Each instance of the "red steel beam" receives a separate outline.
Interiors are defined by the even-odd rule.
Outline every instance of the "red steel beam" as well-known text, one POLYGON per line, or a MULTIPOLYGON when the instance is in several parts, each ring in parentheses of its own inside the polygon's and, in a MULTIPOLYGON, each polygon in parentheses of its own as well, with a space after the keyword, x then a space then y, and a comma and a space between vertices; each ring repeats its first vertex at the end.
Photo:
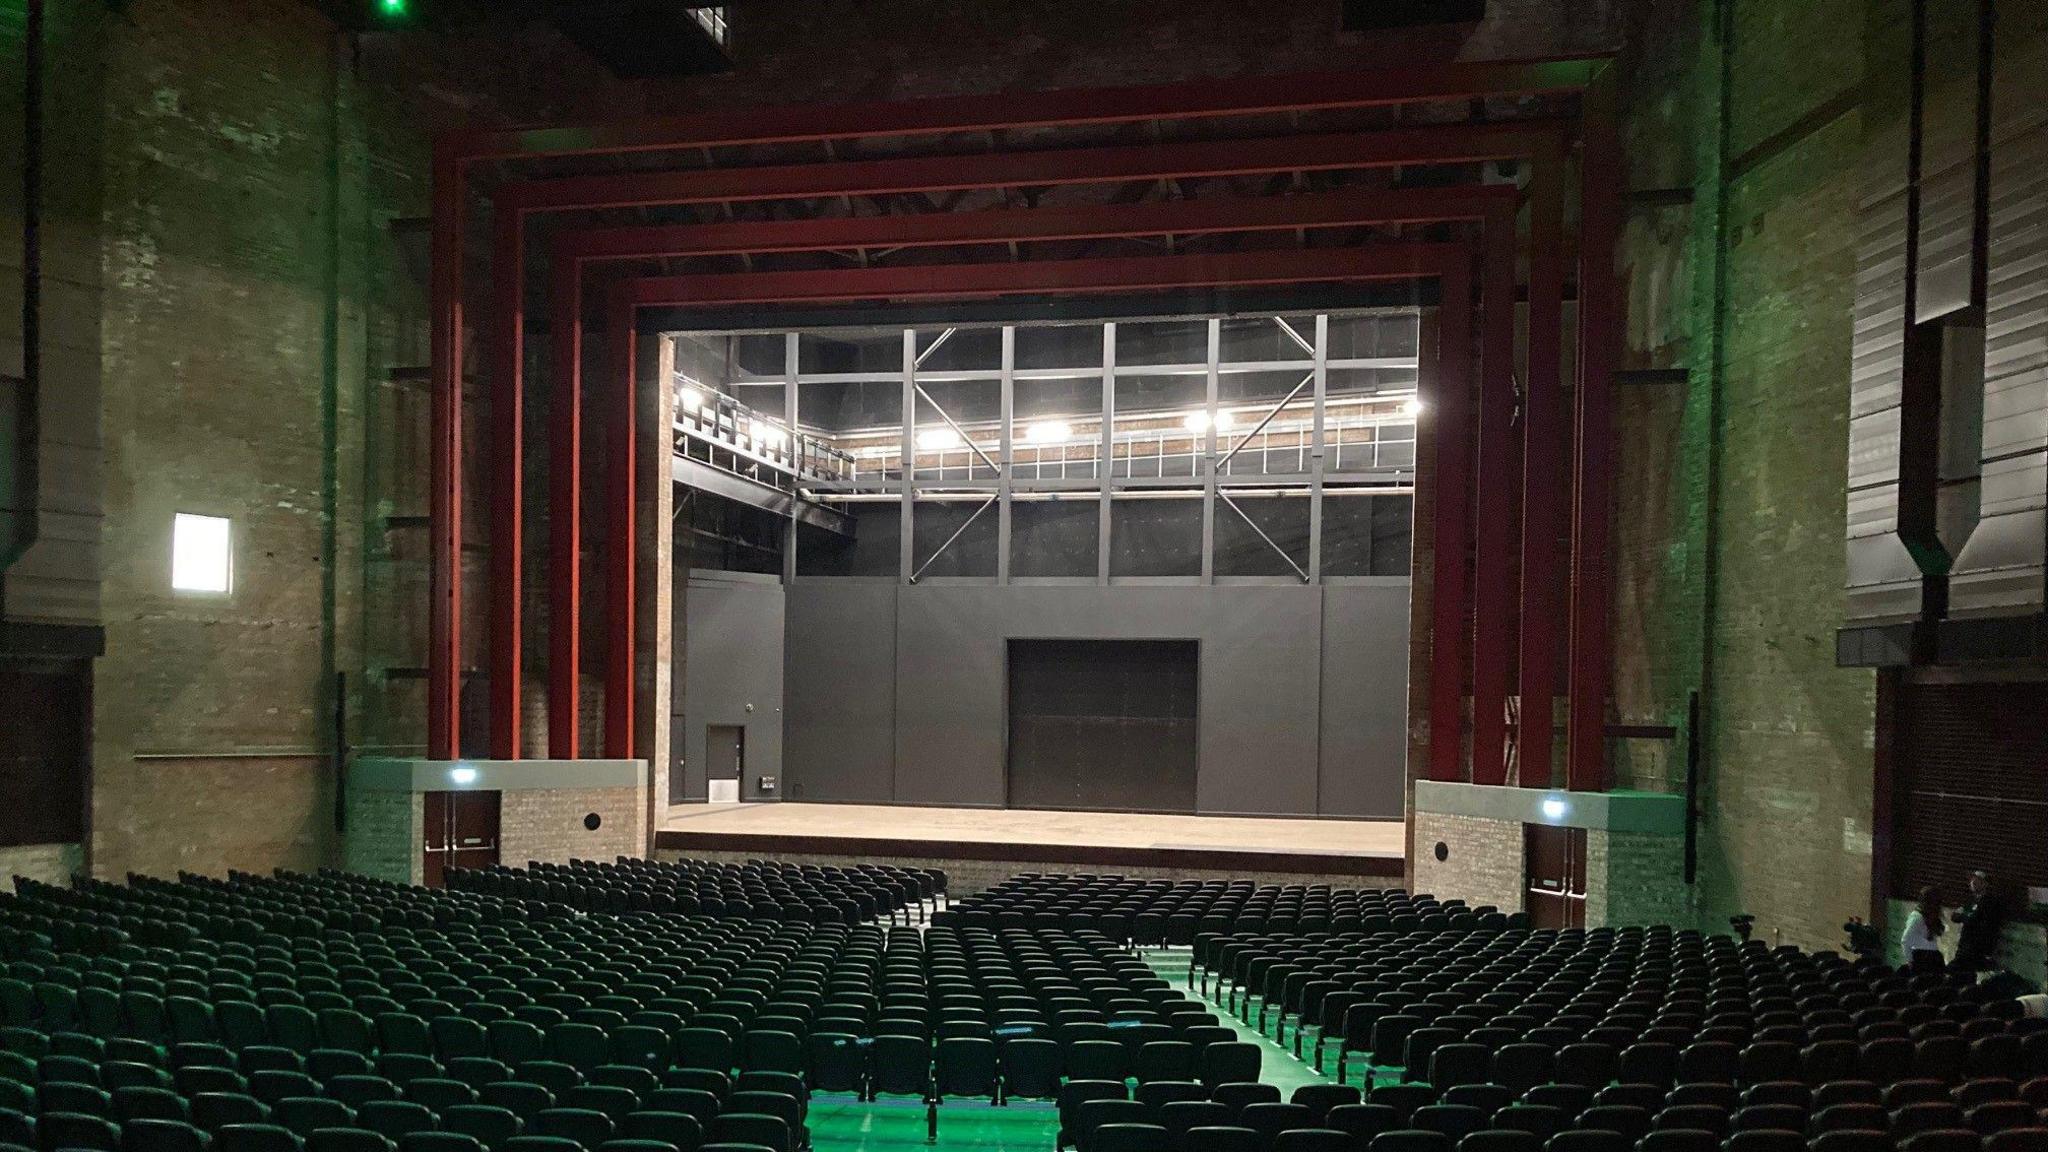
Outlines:
POLYGON ((687 149, 816 140, 837 140, 1209 118, 1381 106, 1485 96, 1530 96, 1579 91, 1610 58, 1600 56, 1548 60, 1434 64, 1363 71, 1295 74, 1112 88, 962 96, 906 101, 770 106, 605 122, 463 132, 445 138, 446 145, 463 161, 687 149))
POLYGON ((554 759, 577 759, 580 754, 581 583, 582 513, 582 439, 581 366, 584 334, 579 264, 558 258, 552 266, 551 304, 555 312, 550 423, 550 578, 548 718, 549 754, 554 759))
POLYGON ((503 213, 494 221, 493 312, 511 325, 510 338, 491 341, 492 361, 489 383, 493 480, 491 488, 490 606, 489 739, 490 756, 500 759, 519 759, 522 692, 523 426, 524 227, 517 213, 503 213))
MULTIPOLYGON (((1478 422, 1479 436, 1478 485, 1486 496, 1474 533, 1474 592, 1472 781, 1479 784, 1503 785, 1508 773, 1506 708, 1515 649, 1518 590, 1515 583, 1522 476, 1514 333, 1490 325, 1485 332, 1484 375, 1478 422)), ((1483 294, 1491 311, 1495 299, 1512 311, 1516 301, 1516 254, 1489 246, 1485 259, 1483 294)), ((1561 299, 1562 263, 1531 260, 1531 299, 1561 299)), ((1551 136, 1532 158, 1532 182, 1555 181, 1565 156, 1562 136, 1551 136)), ((1532 201, 1532 240, 1539 230, 1533 221, 1540 212, 1553 236, 1561 233, 1562 197, 1548 204, 1532 201)))
POLYGON ((1465 123, 1361 132, 967 155, 954 154, 822 163, 676 171, 609 173, 513 183, 496 190, 493 202, 521 211, 557 211, 697 203, 879 195, 884 193, 950 191, 1333 170, 1427 163, 1465 163, 1527 156, 1534 143, 1562 131, 1557 121, 1533 120, 1496 123, 1465 123))
POLYGON ((1465 185, 1445 188, 1363 189, 1304 195, 1174 201, 1154 204, 1106 205, 804 220, 741 221, 578 230, 556 235, 553 258, 581 262, 642 258, 802 252, 1207 234, 1479 219, 1505 208, 1511 215, 1519 194, 1510 186, 1465 185))
MULTIPOLYGON (((1444 781, 1463 780, 1465 630, 1471 590, 1467 570, 1474 499, 1472 488, 1472 276, 1469 262, 1447 265, 1440 280, 1438 387, 1427 414, 1435 435, 1432 570, 1429 779, 1444 781)), ((1513 214, 1508 214, 1504 238, 1496 224, 1489 224, 1485 245, 1514 251, 1513 214)), ((1513 312, 1499 316, 1497 302, 1487 301, 1487 327, 1505 326, 1512 334, 1513 312)))
MULTIPOLYGON (((1504 711, 1508 685, 1516 589, 1513 583, 1513 552, 1519 505, 1519 455, 1516 443, 1515 333, 1512 319, 1506 326, 1488 323, 1483 334, 1481 394, 1477 414, 1478 441, 1477 486, 1484 495, 1474 530, 1473 569, 1472 783, 1502 785, 1506 777, 1506 727, 1504 711)), ((1517 251, 1512 220, 1507 222, 1508 244, 1488 245, 1484 258, 1482 295, 1488 321, 1499 312, 1512 317, 1517 307, 1517 251)))
MULTIPOLYGON (((1000 178, 1031 183, 1090 182, 1154 173, 1294 171, 1305 168, 1455 162, 1529 156, 1541 163, 1562 153, 1563 125, 1534 120, 1490 125, 1454 125, 1387 132, 1186 145, 1081 149, 1017 154, 1000 178)), ((499 191, 496 209, 514 220, 535 212, 610 203, 652 203, 651 197, 814 196, 854 189, 925 190, 933 180, 959 185, 963 168, 957 156, 864 164, 832 163, 733 170, 746 175, 730 182, 719 172, 635 174, 513 185, 499 191)), ((720 251, 787 251, 860 245, 963 243, 995 234, 981 212, 918 217, 765 222, 593 231, 587 258, 720 251), (671 252, 683 230, 697 236, 698 248, 671 252)), ((1363 207, 1335 197, 1284 197, 1225 208, 1198 201, 1172 206, 1158 224, 1116 225, 1098 209, 1040 210, 1033 226, 1005 239, 1050 239, 1065 234, 1116 234, 1118 228, 1141 230, 1123 234, 1196 233, 1232 226, 1312 226, 1325 207, 1305 203, 1325 200, 1332 224, 1363 207), (1280 223, 1290 212, 1305 219, 1280 223)), ((550 674, 550 750, 575 747, 573 727, 579 706, 575 686, 550 674)), ((1429 193, 1381 193, 1392 217, 1457 218, 1444 190, 1435 191, 1440 210, 1428 212, 1429 193)), ((558 439, 580 420, 580 363, 557 376, 568 383, 569 395, 556 416, 558 439)), ((552 518, 565 521, 576 515, 561 505, 579 490, 580 475, 558 479, 551 489, 552 518)), ((551 558, 553 594, 558 598, 572 588, 575 560, 557 552, 551 558)), ((551 614, 556 633, 580 628, 580 607, 556 599, 551 614)), ((524 356, 514 318, 502 309, 493 319, 494 342, 510 342, 524 356)), ((551 667, 571 659, 576 640, 551 639, 551 667)), ((963 169, 977 173, 972 182, 994 180, 985 156, 963 169)), ((580 316, 580 278, 571 297, 580 316)))
POLYGON ((463 379, 461 356, 462 310, 460 265, 466 203, 460 165, 447 151, 436 151, 432 173, 431 308, 430 597, 428 654, 428 756, 435 759, 455 759, 460 747, 459 710, 461 660, 462 508, 463 379))
POLYGON ((628 297, 615 293, 607 308, 607 351, 615 370, 615 393, 607 398, 611 411, 605 446, 607 482, 607 636, 603 746, 608 759, 631 759, 635 748, 636 647, 635 556, 637 397, 637 351, 633 307, 628 297))
POLYGON ((1534 169, 1530 185, 1531 223, 1530 286, 1528 312, 1528 382, 1523 403, 1523 528, 1521 546, 1521 588, 1518 749, 1520 784, 1530 787, 1552 786, 1558 624, 1566 608, 1558 566, 1558 546, 1565 529, 1564 504, 1565 471, 1561 351, 1562 343, 1563 203, 1562 173, 1553 165, 1534 169))
POLYGON ((1604 732, 1609 676, 1609 540, 1612 494, 1612 379, 1618 355, 1618 289, 1615 262, 1624 172, 1617 118, 1616 76, 1610 68, 1586 95, 1583 140, 1579 288, 1579 371, 1576 394, 1575 471, 1571 564, 1568 666, 1567 777, 1571 789, 1600 791, 1610 786, 1604 732))
POLYGON ((1434 275, 1449 252, 1466 250, 1461 244, 1406 243, 1369 247, 1053 261, 710 274, 625 280, 615 290, 635 307, 715 307, 757 303, 972 298, 1026 294, 1076 294, 1343 281, 1394 280, 1434 275))

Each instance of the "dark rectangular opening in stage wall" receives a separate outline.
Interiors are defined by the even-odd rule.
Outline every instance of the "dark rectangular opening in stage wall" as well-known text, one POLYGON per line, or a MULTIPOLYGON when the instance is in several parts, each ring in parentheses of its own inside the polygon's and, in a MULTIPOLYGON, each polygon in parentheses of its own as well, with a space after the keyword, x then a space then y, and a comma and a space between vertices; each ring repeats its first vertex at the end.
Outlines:
POLYGON ((1186 640, 1011 640, 1008 646, 1009 718, 1007 800, 1010 807, 1193 813, 1196 804, 1199 642, 1186 640))

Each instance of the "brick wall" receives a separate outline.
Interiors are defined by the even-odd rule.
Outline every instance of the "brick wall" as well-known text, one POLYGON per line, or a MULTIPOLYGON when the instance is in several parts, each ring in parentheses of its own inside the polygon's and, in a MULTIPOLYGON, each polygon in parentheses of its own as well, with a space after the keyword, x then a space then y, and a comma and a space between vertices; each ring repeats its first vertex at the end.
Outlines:
POLYGON ((1691 926, 1694 922, 1692 891, 1683 878, 1684 837, 1649 833, 1617 832, 1596 829, 1587 831, 1586 889, 1586 921, 1587 927, 1660 924, 1691 926))
POLYGON ((53 844, 0 848, 0 889, 12 892, 12 878, 22 877, 53 885, 68 884, 72 876, 84 868, 83 846, 76 844, 53 844))
MULTIPOLYGON (((310 868, 342 858, 334 826, 331 757, 335 672, 348 673, 350 742, 358 748, 418 751, 423 740, 426 424, 425 232, 405 222, 425 215, 431 133, 462 124, 595 112, 573 101, 592 90, 596 70, 550 34, 522 26, 496 37, 338 37, 314 6, 291 0, 133 0, 104 18, 105 99, 79 102, 105 138, 96 220, 104 244, 86 264, 105 282, 104 322, 90 363, 105 376, 105 523, 107 656, 97 664, 93 866, 96 872, 310 868), (234 594, 214 599, 172 596, 167 588, 169 520, 175 510, 231 516, 236 536, 234 594)), ((466 665, 483 653, 482 534, 471 531, 466 665)), ((472 442, 470 492, 481 493, 481 443, 472 442)), ((471 505, 467 523, 482 526, 481 504, 471 505)))
MULTIPOLYGON (((1738 911, 1758 915, 1758 933, 1817 948, 1839 944, 1838 924, 1868 907, 1873 677, 1833 667, 1833 631, 1841 620, 1851 301, 1866 0, 1836 0, 1791 6, 1739 0, 1723 5, 1662 0, 1629 27, 1628 178, 1636 191, 1670 190, 1633 204, 1623 245, 1628 366, 1687 368, 1687 380, 1625 388, 1617 406, 1620 481, 1616 523, 1615 692, 1617 713, 1629 722, 1684 724, 1689 693, 1701 693, 1702 806, 1696 916, 1710 929, 1738 911)), ((1616 752, 1617 780, 1627 786, 1674 792, 1684 787, 1683 731, 1678 743, 1626 742, 1616 752)))
POLYGON ((1411 817, 1414 847, 1411 857, 1414 890, 1447 899, 1460 898, 1472 906, 1490 905, 1504 911, 1521 911, 1524 897, 1525 836, 1522 824, 1471 816, 1414 811, 1411 817), (1441 843, 1448 854, 1439 861, 1436 848, 1441 843))
POLYGON ((97 872, 307 868, 330 862, 335 847, 326 741, 336 620, 354 611, 348 579, 335 569, 334 441, 342 398, 327 357, 329 325, 335 321, 332 141, 337 128, 334 44, 312 8, 283 1, 193 5, 158 2, 128 4, 111 27, 106 106, 104 388, 108 436, 105 603, 108 653, 97 665, 93 865, 97 872), (234 593, 224 597, 175 596, 169 589, 169 536, 174 511, 230 516, 235 534, 234 593))
POLYGON ((415 884, 423 882, 424 798, 422 793, 354 788, 349 791, 346 804, 347 825, 344 838, 343 865, 348 870, 395 882, 415 884))
POLYGON ((608 861, 620 855, 642 856, 647 848, 645 784, 630 788, 506 790, 501 794, 500 825, 500 859, 508 865, 522 865, 529 861, 564 862, 572 858, 608 861), (586 818, 593 813, 600 818, 598 829, 586 828, 586 818))
POLYGON ((1725 203, 1722 357, 1715 435, 1721 462, 1711 499, 1714 551, 1709 596, 1706 758, 1701 835, 1701 917, 1711 927, 1738 911, 1757 915, 1757 934, 1809 947, 1835 946, 1843 919, 1868 909, 1874 675, 1835 667, 1833 633, 1841 621, 1850 347, 1861 119, 1852 105, 1836 115, 1810 115, 1860 83, 1859 0, 1800 6, 1737 4, 1728 77, 1733 93, 1725 203))

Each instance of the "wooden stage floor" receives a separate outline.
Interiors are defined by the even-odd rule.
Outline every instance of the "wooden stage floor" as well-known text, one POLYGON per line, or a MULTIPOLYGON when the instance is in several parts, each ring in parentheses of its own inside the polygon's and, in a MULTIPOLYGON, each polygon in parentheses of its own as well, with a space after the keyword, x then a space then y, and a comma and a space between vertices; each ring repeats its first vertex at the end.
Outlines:
POLYGON ((1270 818, 794 803, 673 805, 656 842, 659 849, 686 855, 705 852, 1002 862, 1072 868, 1147 868, 1327 875, 1399 876, 1405 865, 1405 833, 1402 821, 1270 818))

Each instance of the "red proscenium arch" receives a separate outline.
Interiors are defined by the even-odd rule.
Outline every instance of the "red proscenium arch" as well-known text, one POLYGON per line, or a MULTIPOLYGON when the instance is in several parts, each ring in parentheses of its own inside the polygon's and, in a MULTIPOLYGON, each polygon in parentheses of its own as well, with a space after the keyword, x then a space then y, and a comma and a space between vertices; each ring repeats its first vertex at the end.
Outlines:
MULTIPOLYGON (((550 330, 570 334, 557 365, 558 397, 579 393, 583 310, 579 269, 585 263, 656 256, 834 249, 884 244, 903 246, 1206 233, 1281 228, 1462 221, 1482 223, 1488 280, 1484 323, 1485 370, 1494 394, 1511 402, 1515 290, 1515 215, 1520 196, 1511 185, 1425 189, 1374 189, 1295 197, 888 217, 801 221, 760 221, 580 230, 556 235, 551 257, 556 276, 550 330)), ((1471 531, 1470 482, 1439 491, 1437 539, 1456 546, 1440 551, 1434 583, 1430 775, 1435 779, 1462 780, 1462 711, 1470 582, 1463 559, 1471 531)), ((580 601, 561 598, 576 591, 577 497, 556 463, 554 520, 570 529, 557 539, 554 599, 550 611, 557 668, 574 668, 575 648, 562 648, 580 633, 580 601)), ((1461 392, 1439 399, 1431 419, 1440 429, 1462 433, 1439 441, 1439 474, 1470 477, 1469 399, 1461 392)), ((551 755, 567 758, 577 755, 573 723, 577 701, 574 677, 553 676, 550 687, 551 755)))
MULTIPOLYGON (((631 228, 568 233, 557 246, 556 266, 573 270, 579 243, 592 245, 584 259, 1006 241, 1333 226, 1357 216, 1379 215, 1378 223, 1470 218, 1470 195, 1507 194, 1503 186, 1365 191, 1330 195, 932 215, 631 228)), ((1085 149, 1024 154, 1030 166, 1004 175, 1043 184, 1147 176, 1187 168, 1210 173, 1270 173, 1310 168, 1455 163, 1477 159, 1528 158, 1533 169, 1554 174, 1564 159, 1564 125, 1534 120, 1502 124, 1450 125, 1434 129, 1184 145, 1085 149)), ((511 186, 498 196, 497 244, 505 249, 529 213, 639 201, 635 197, 696 199, 716 194, 773 197, 825 195, 853 190, 919 190, 934 177, 979 186, 990 179, 984 167, 971 180, 957 176, 960 166, 921 159, 862 164, 850 178, 847 164, 790 165, 722 173, 639 174, 511 186)), ((1491 686, 1497 700, 1506 690, 1505 640, 1512 604, 1506 553, 1515 501, 1495 499, 1479 571, 1501 574, 1483 586, 1495 596, 1480 607, 1481 651, 1502 654, 1489 670, 1475 673, 1474 685, 1491 686)), ((550 561, 557 597, 581 588, 573 567, 580 538, 580 458, 572 451, 560 453, 572 471, 556 478, 554 512, 567 526, 550 561)), ((553 643, 549 712, 556 717, 574 715, 579 616, 569 616, 553 643)), ((1512 420, 1511 328, 1491 328, 1493 429, 1512 420)), ((497 342, 517 346, 522 337, 509 308, 523 308, 517 280, 494 322, 497 342)), ((1505 300, 1512 288, 1514 253, 1502 251, 1489 258, 1490 278, 1505 300)), ((494 558, 495 585, 518 595, 519 564, 511 555, 494 558)), ((551 754, 569 759, 578 753, 575 729, 551 723, 551 754)), ((567 382, 562 408, 580 404, 580 360, 571 360, 557 378, 567 382)), ((1462 714, 1463 627, 1448 649, 1461 682, 1447 714, 1462 714)), ((573 300, 572 317, 581 318, 580 279, 557 277, 558 299, 573 300)), ((1481 442, 1491 475, 1502 475, 1498 435, 1481 442)), ((580 430, 580 410, 557 415, 558 438, 580 430)), ((518 700, 502 697, 510 710, 493 718, 502 727, 516 730, 518 700)), ((1448 779, 1462 774, 1454 764, 1432 770, 1448 779)), ((1511 220, 1499 232, 1511 241, 1511 220)), ((1480 713, 1499 716, 1498 703, 1480 713)))
MULTIPOLYGON (((1603 58, 1526 63, 1445 65, 1352 74, 1282 77, 1111 90, 819 107, 777 108, 653 119, 587 127, 475 133, 446 137, 437 146, 434 170, 433 380, 434 384, 433 642, 430 653, 430 755, 451 756, 457 744, 456 705, 459 682, 461 365, 460 253, 468 165, 475 160, 662 150, 779 141, 852 139, 1022 127, 1210 118, 1273 112, 1394 105, 1470 96, 1582 92, 1609 73, 1609 60, 1603 58)), ((1604 530, 1606 476, 1589 478, 1586 469, 1606 466, 1605 450, 1578 453, 1572 539, 1570 716, 1593 721, 1571 728, 1571 781, 1576 788, 1605 776, 1599 722, 1605 688, 1605 623, 1581 609, 1605 601, 1604 541, 1590 536, 1596 518, 1604 530)), ((880 176, 915 176, 919 170, 850 166, 914 164, 925 158, 772 168, 722 170, 715 175, 687 172, 513 183, 500 190, 500 198, 531 205, 505 214, 515 227, 527 212, 575 205, 578 197, 594 196, 609 204, 614 182, 666 180, 665 191, 712 200, 816 196, 761 173, 838 168, 836 187, 860 189, 880 176)), ((1194 161, 1195 172, 1242 173, 1248 145, 1266 146, 1259 140, 1233 143, 1241 159, 1210 168, 1200 152, 1161 155, 1158 149, 1066 149, 1066 169, 1046 169, 1050 180, 1014 179, 1015 184, 1119 179, 1087 172, 1136 172, 1194 161)), ((1478 461, 1480 478, 1512 469, 1513 446, 1502 433, 1514 400, 1513 381, 1498 350, 1511 347, 1512 335, 1489 324, 1484 342, 1489 369, 1481 400, 1478 461)), ((1562 316, 1562 186, 1557 184, 1554 211, 1541 181, 1534 182, 1542 212, 1532 213, 1532 330, 1540 332, 1539 316, 1562 316)), ((1605 421, 1607 380, 1588 377, 1612 371, 1612 339, 1614 296, 1595 287, 1581 304, 1581 335, 1600 333, 1582 359, 1577 418, 1581 432, 1605 421)), ((1489 672, 1497 669, 1504 699, 1506 657, 1487 667, 1488 611, 1489 540, 1502 552, 1512 544, 1512 525, 1503 540, 1494 526, 1505 517, 1480 517, 1474 568, 1481 623, 1475 656, 1474 705, 1484 717, 1489 672)), ((1418 145, 1433 139, 1439 155, 1484 150, 1493 131, 1529 130, 1530 121, 1489 126, 1454 125, 1360 136, 1390 143, 1405 135, 1418 145)), ((1606 172, 1619 182, 1618 162, 1603 168, 1593 161, 1594 141, 1612 129, 1612 101, 1586 101, 1588 193, 1595 173, 1606 172)), ((1561 423, 1561 386, 1554 357, 1532 357, 1529 402, 1538 406, 1547 392, 1555 421, 1561 423)), ((561 669, 567 669, 572 699, 579 636, 574 629, 555 629, 551 637, 552 699, 560 699, 561 669)), ((1489 243, 1483 276, 1489 299, 1513 290, 1513 254, 1489 243)), ((556 461, 576 461, 578 406, 570 402, 555 418, 556 461)), ((1562 507, 1562 465, 1553 439, 1550 456, 1537 455, 1535 480, 1525 476, 1524 488, 1548 482, 1554 508, 1562 507)), ((1604 226, 1594 206, 1579 256, 1585 265, 1597 262, 1601 227, 1609 233, 1604 251, 1611 270, 1613 212, 1604 226)), ((497 677, 509 681, 493 698, 494 728, 517 727, 517 678, 497 677)), ((556 603, 573 602, 579 585, 572 554, 566 566, 557 556, 551 569, 556 603)), ((573 338, 555 341, 556 380, 570 380, 580 355, 580 325, 573 338)), ((611 567, 609 602, 631 604, 631 551, 611 567)), ((558 470, 549 479, 558 511, 578 491, 581 469, 558 470)), ((606 680, 631 692, 630 629, 623 658, 615 658, 606 680)), ((1004 157, 1062 155, 1001 153, 938 161, 956 172, 1004 157)), ((1307 168, 1371 166, 1369 145, 1356 145, 1344 162, 1310 162, 1307 168)), ((517 637, 517 608, 493 612, 493 636, 517 637)), ((629 694, 619 722, 606 725, 631 752, 629 694)), ((494 389, 518 369, 495 351, 494 389)), ((573 510, 566 525, 557 522, 556 540, 575 538, 581 522, 573 510)), ((513 289, 495 294, 495 309, 524 308, 513 289)), ((955 177, 937 187, 993 187, 977 178, 955 177)), ((577 279, 558 268, 552 284, 557 294, 577 279)), ((1562 173, 1538 154, 1531 173, 1562 173)), ((1485 772, 1475 724, 1475 780, 1485 772)), ((574 724, 550 726, 565 736, 573 749, 574 724)), ((506 586, 503 575, 493 571, 494 601, 506 586)), ((494 639, 494 665, 504 663, 503 644, 494 639)), ((506 419, 494 417, 495 437, 504 437, 506 419)), ((613 493, 631 492, 631 470, 613 493)), ((1439 437, 1449 421, 1438 406, 1439 437)), ((630 324, 617 334, 630 344, 630 324)), ((517 427, 517 410, 503 409, 517 427)), ((607 322, 620 330, 616 311, 607 322)), ((1005 168, 991 177, 1016 175, 1005 168)), ((625 502, 614 500, 613 517, 625 502)))
MULTIPOLYGON (((523 252, 524 222, 534 213, 597 208, 1103 182, 1452 163, 1527 157, 1544 172, 1556 172, 1564 155, 1564 124, 1531 120, 1323 135, 1038 151, 977 157, 969 165, 952 156, 577 177, 510 184, 494 197, 494 248, 500 254, 523 252)), ((1078 227, 1095 236, 1181 234, 1264 228, 1304 228, 1336 223, 1358 203, 1338 198, 1288 196, 1114 208, 1130 214, 1119 227, 1098 208, 1033 210, 1039 215, 1003 214, 1010 234, 993 237, 977 213, 698 225, 700 251, 795 251, 828 248, 1056 239, 1078 227)), ((489 561, 492 587, 491 742, 496 755, 515 756, 520 725, 521 553, 512 547, 492 549, 489 561)), ((551 485, 551 515, 565 524, 549 559, 555 607, 580 590, 580 574, 574 571, 581 548, 581 448, 565 442, 582 431, 577 362, 558 363, 566 387, 556 400, 554 449, 568 470, 551 485)), ((516 546, 520 506, 505 510, 524 467, 522 417, 517 399, 493 406, 495 469, 494 531, 516 546)), ((523 358, 524 277, 498 277, 490 332, 496 350, 493 395, 518 385, 523 358)), ((575 716, 581 635, 551 638, 549 710, 555 720, 575 716)), ((610 232, 612 246, 589 257, 691 255, 690 250, 660 251, 679 229, 647 228, 610 232)), ((1456 219, 1459 213, 1429 215, 1424 203, 1451 190, 1394 192, 1393 219, 1456 219)), ((579 755, 579 736, 573 724, 550 724, 550 754, 563 759, 579 755)), ((1506 585, 1500 603, 1478 617, 1497 631, 1508 627, 1506 585)), ((1474 677, 1505 692, 1505 658, 1497 675, 1474 677)), ((580 626, 580 608, 554 631, 575 633, 580 626)))

